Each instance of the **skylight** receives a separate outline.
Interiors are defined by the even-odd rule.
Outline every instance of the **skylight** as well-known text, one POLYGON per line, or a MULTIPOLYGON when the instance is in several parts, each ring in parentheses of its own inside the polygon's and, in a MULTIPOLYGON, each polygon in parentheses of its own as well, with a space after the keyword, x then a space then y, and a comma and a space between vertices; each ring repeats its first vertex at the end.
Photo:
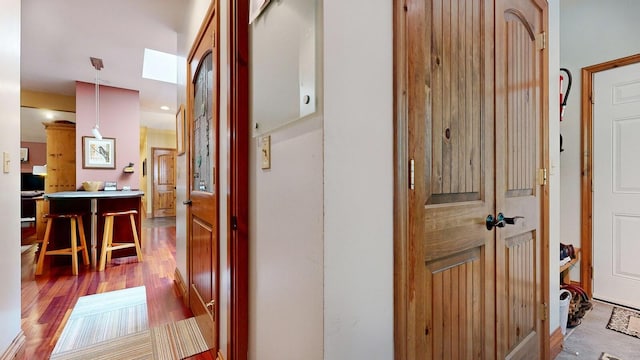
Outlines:
POLYGON ((156 80, 176 84, 177 82, 177 59, 175 55, 150 49, 145 48, 144 54, 142 78, 156 80))

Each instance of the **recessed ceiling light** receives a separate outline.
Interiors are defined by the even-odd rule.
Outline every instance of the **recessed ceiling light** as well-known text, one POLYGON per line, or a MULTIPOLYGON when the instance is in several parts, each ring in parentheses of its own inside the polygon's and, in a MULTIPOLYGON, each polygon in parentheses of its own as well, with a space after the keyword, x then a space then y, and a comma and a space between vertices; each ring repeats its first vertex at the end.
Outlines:
POLYGON ((160 109, 166 111, 170 109, 168 106, 161 106, 160 109))

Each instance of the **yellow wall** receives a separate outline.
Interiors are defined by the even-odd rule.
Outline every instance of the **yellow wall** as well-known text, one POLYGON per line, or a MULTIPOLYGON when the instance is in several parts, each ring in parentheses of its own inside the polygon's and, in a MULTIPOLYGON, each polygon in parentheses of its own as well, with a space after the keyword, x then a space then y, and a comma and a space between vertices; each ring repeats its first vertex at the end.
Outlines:
POLYGON ((26 90, 22 89, 21 92, 21 106, 62 111, 75 112, 76 104, 75 96, 69 96, 50 93, 41 92, 26 90))
MULTIPOLYGON (((145 204, 147 215, 150 217, 152 213, 152 199, 151 192, 153 188, 152 184, 153 162, 151 150, 152 147, 161 148, 176 148, 176 132, 173 130, 157 130, 157 129, 141 128, 141 137, 142 135, 143 129, 146 134, 144 155, 146 159, 147 172, 146 177, 141 183, 141 186, 145 186, 145 191, 145 198, 145 204)), ((141 139, 141 147, 143 142, 141 139)))
POLYGON ((146 153, 147 145, 147 127, 140 127, 140 146, 139 150, 140 156, 141 171, 138 172, 139 176, 140 191, 143 191, 145 195, 143 195, 142 202, 142 206, 143 214, 146 215, 146 208, 147 210, 146 201, 147 197, 146 193, 147 187, 146 177, 148 173, 148 168, 147 151, 146 153), (147 167, 144 170, 143 167, 147 167))

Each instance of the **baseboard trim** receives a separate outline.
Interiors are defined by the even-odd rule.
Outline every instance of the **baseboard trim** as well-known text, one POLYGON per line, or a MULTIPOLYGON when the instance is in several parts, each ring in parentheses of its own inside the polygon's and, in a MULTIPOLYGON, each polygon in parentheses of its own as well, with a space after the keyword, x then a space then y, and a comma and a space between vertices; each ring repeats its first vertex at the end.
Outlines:
POLYGON ((183 299, 183 303, 188 306, 189 302, 187 289, 186 284, 178 268, 176 268, 174 274, 174 283, 183 299))
POLYGON ((22 328, 16 337, 5 351, 0 358, 0 360, 8 360, 15 359, 17 356, 23 349, 25 345, 26 339, 25 335, 22 328))
POLYGON ((560 326, 551 334, 550 339, 550 353, 551 359, 555 359, 557 356, 562 350, 563 345, 564 337, 562 334, 560 326))

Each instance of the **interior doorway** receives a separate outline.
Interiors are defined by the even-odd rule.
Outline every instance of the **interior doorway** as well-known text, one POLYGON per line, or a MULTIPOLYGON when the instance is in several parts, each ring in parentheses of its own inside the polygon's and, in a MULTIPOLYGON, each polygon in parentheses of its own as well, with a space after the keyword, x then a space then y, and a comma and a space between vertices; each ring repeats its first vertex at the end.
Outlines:
POLYGON ((152 217, 170 217, 176 215, 176 149, 162 148, 152 147, 152 163, 153 173, 152 180, 152 217))
POLYGON ((594 222, 599 220, 594 218, 594 193, 595 189, 593 184, 594 178, 594 125, 595 115, 593 103, 594 99, 594 76, 601 72, 633 64, 640 63, 640 54, 613 60, 583 68, 581 76, 582 80, 581 97, 581 146, 583 157, 582 161, 581 194, 581 239, 580 244, 582 255, 580 267, 580 284, 590 296, 594 295, 593 281, 595 272, 593 255, 594 249, 594 222))

